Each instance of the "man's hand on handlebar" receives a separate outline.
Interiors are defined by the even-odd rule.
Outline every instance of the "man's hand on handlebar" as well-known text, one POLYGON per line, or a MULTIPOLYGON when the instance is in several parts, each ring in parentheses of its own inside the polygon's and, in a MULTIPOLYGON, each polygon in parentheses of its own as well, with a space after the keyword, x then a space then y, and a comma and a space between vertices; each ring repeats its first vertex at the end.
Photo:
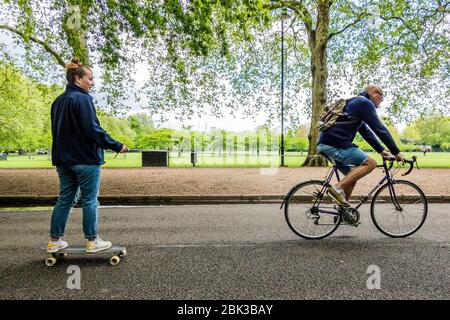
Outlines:
POLYGON ((385 150, 383 150, 383 151, 379 153, 382 157, 393 157, 391 153, 385 150))
POLYGON ((405 159, 404 158, 401 154, 402 153, 397 153, 399 154, 395 155, 396 161, 401 162, 404 164, 405 163, 405 159))

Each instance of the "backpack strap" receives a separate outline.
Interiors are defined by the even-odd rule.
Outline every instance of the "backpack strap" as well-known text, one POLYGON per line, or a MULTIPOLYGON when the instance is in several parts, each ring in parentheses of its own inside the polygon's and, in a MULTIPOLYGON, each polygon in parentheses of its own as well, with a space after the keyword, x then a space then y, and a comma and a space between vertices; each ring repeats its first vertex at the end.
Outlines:
POLYGON ((358 122, 361 121, 360 119, 355 117, 349 116, 348 115, 349 120, 337 121, 333 124, 338 125, 353 124, 358 122))
MULTIPOLYGON (((342 112, 344 113, 340 116, 343 116, 347 118, 347 120, 343 120, 337 121, 333 124, 338 125, 353 124, 358 122, 362 120, 358 118, 350 115, 346 112, 342 112)), ((346 99, 346 102, 348 102, 348 101, 353 98, 349 98, 351 99, 346 99)))

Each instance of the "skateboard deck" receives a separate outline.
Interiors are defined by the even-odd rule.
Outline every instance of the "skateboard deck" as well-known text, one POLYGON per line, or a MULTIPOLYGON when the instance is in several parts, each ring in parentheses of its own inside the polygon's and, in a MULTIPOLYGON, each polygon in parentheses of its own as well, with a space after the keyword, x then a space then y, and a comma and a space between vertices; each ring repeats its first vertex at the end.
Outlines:
MULTIPOLYGON (((111 257, 110 260, 110 264, 114 266, 120 263, 121 258, 126 255, 126 247, 122 246, 113 245, 108 249, 97 252, 91 253, 86 252, 85 246, 77 245, 79 246, 69 246, 54 253, 49 253, 47 254, 52 255, 45 260, 45 264, 50 267, 56 264, 58 260, 66 257, 70 254, 84 254, 88 255, 107 254, 109 253, 111 257)), ((47 251, 47 247, 41 247, 42 250, 47 251)))

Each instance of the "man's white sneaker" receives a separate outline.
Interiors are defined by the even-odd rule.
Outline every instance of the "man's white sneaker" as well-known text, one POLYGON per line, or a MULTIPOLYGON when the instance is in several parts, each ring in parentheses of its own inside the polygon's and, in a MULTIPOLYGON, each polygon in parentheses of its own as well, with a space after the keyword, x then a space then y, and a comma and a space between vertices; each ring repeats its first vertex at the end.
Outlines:
POLYGON ((49 240, 47 247, 47 252, 50 253, 54 253, 58 251, 67 247, 68 245, 68 243, 67 242, 62 240, 63 239, 60 239, 56 241, 49 240))
POLYGON ((87 254, 88 253, 93 253, 109 249, 112 245, 112 243, 108 241, 105 241, 98 237, 94 240, 91 240, 87 241, 85 245, 87 254))
POLYGON ((340 204, 345 207, 349 207, 350 205, 350 203, 346 200, 346 196, 345 192, 341 189, 333 185, 331 185, 327 191, 328 195, 340 204))

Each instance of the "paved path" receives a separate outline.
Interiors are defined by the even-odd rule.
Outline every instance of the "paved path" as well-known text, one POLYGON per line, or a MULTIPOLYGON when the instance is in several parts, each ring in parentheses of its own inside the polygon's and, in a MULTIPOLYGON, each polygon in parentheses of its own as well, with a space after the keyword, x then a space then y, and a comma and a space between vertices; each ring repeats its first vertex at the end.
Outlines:
MULTIPOLYGON (((0 299, 265 299, 449 299, 450 224, 449 213, 450 206, 445 204, 431 204, 428 218, 421 230, 407 239, 389 239, 376 230, 369 218, 368 205, 362 208, 362 223, 358 228, 341 226, 330 238, 318 241, 309 241, 301 239, 291 232, 278 205, 177 206, 136 208, 101 208, 100 213, 101 236, 128 247, 128 256, 116 267, 109 266, 107 256, 72 256, 51 268, 44 266, 45 253, 37 249, 46 242, 51 211, 26 211, 14 212, 0 211, 0 247, 2 254, 0 269, 0 299), (67 273, 69 265, 79 266, 81 275, 80 289, 68 289, 67 282, 71 274, 67 273), (367 289, 367 280, 375 273, 369 266, 378 266, 381 276, 380 289, 367 289)), ((80 209, 75 209, 68 226, 66 239, 72 244, 82 243, 80 209)))

